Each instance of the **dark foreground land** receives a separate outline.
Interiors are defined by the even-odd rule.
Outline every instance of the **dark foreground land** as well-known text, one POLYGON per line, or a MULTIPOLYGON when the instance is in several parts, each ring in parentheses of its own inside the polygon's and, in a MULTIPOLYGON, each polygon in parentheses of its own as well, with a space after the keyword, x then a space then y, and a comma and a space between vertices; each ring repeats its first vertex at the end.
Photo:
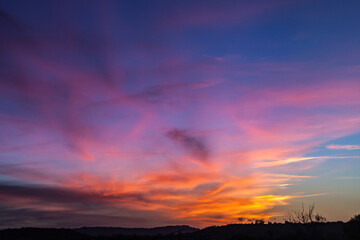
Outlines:
POLYGON ((0 230, 0 240, 264 240, 285 240, 289 239, 300 240, 304 239, 329 240, 341 239, 346 240, 360 240, 360 223, 354 223, 330 222, 328 223, 296 224, 237 224, 215 227, 209 227, 201 230, 187 226, 172 226, 153 228, 120 228, 98 227, 88 227, 72 229, 29 228, 11 229, 0 230))

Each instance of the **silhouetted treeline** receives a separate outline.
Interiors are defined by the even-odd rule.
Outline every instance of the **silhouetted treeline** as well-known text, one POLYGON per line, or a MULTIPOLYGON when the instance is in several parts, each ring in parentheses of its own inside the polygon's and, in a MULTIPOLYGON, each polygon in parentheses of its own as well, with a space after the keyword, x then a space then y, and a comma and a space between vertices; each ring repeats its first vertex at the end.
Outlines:
POLYGON ((0 230, 0 240, 286 240, 290 239, 295 240, 360 240, 360 221, 350 221, 346 223, 338 222, 300 224, 287 223, 289 224, 234 224, 223 226, 213 226, 200 230, 192 228, 188 226, 174 226, 148 229, 142 228, 90 228, 68 229, 53 229, 31 228, 12 229, 0 230), (129 233, 127 234, 116 234, 116 232, 129 233))

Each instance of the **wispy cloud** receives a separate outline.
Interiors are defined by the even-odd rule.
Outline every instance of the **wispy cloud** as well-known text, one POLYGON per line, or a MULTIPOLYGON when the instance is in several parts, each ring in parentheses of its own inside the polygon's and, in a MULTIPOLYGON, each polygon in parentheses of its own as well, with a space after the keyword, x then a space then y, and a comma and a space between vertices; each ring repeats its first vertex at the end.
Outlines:
POLYGON ((353 180, 360 179, 360 177, 338 177, 338 179, 351 180, 353 180))
POLYGON ((259 167, 270 167, 274 166, 283 165, 300 162, 304 161, 315 160, 337 159, 360 159, 360 156, 318 156, 314 157, 310 157, 290 158, 281 160, 269 161, 262 161, 258 162, 256 166, 259 167))
POLYGON ((330 144, 332 145, 327 145, 326 147, 327 149, 338 150, 358 150, 360 149, 360 145, 338 145, 330 144))
POLYGON ((189 8, 185 5, 179 5, 169 16, 165 16, 168 21, 161 23, 160 26, 164 25, 164 27, 177 29, 199 27, 204 26, 213 27, 249 24, 255 20, 263 17, 267 14, 276 12, 279 10, 289 6, 289 2, 280 0, 275 2, 267 3, 269 2, 253 4, 240 4, 237 2, 226 2, 220 7, 216 4, 210 1, 204 6, 201 4, 194 4, 192 8, 189 8))
POLYGON ((199 160, 206 163, 209 157, 209 152, 210 152, 208 148, 202 140, 192 135, 187 131, 182 129, 172 129, 167 132, 166 135, 168 137, 174 141, 178 143, 188 151, 195 157, 199 160))

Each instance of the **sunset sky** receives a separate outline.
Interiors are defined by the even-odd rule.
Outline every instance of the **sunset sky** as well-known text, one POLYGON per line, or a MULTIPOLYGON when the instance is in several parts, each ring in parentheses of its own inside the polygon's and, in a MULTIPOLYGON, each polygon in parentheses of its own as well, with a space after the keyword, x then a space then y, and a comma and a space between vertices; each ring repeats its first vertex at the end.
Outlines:
POLYGON ((360 1, 307 0, 241 1, 128 0, 114 1, 36 1, 0 0, 0 228, 29 226, 42 227, 116 226, 129 227, 146 227, 183 224, 199 227, 252 221, 258 219, 281 222, 287 211, 311 204, 330 221, 346 221, 360 210, 360 1))

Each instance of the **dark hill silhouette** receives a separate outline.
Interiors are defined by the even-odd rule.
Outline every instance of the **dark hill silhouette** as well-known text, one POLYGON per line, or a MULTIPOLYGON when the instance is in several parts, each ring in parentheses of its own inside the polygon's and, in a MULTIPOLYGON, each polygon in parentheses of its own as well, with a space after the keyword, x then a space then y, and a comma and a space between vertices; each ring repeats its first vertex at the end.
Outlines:
POLYGON ((192 233, 197 231, 200 229, 195 228, 185 225, 178 225, 176 226, 167 226, 151 228, 131 228, 109 227, 85 227, 74 229, 75 231, 92 236, 100 236, 123 235, 134 235, 143 236, 147 235, 148 236, 161 235, 178 234, 180 230, 182 234, 188 233, 192 233))
POLYGON ((69 229, 42 228, 22 228, 18 229, 6 229, 0 231, 0 239, 3 240, 88 240, 89 236, 85 234, 82 234, 73 230, 69 229))
POLYGON ((212 226, 201 230, 187 226, 171 226, 152 228, 127 228, 105 227, 86 227, 74 229, 52 229, 30 228, 12 229, 0 230, 0 240, 286 240, 290 239, 299 240, 360 240, 360 222, 356 221, 348 222, 349 223, 337 222, 298 224, 291 223, 287 224, 232 224, 224 226, 212 226))
POLYGON ((343 239, 343 222, 336 222, 332 223, 324 223, 302 224, 234 224, 217 227, 209 227, 192 234, 193 239, 209 239, 213 240, 232 239, 314 239, 318 240, 325 239, 343 239))

